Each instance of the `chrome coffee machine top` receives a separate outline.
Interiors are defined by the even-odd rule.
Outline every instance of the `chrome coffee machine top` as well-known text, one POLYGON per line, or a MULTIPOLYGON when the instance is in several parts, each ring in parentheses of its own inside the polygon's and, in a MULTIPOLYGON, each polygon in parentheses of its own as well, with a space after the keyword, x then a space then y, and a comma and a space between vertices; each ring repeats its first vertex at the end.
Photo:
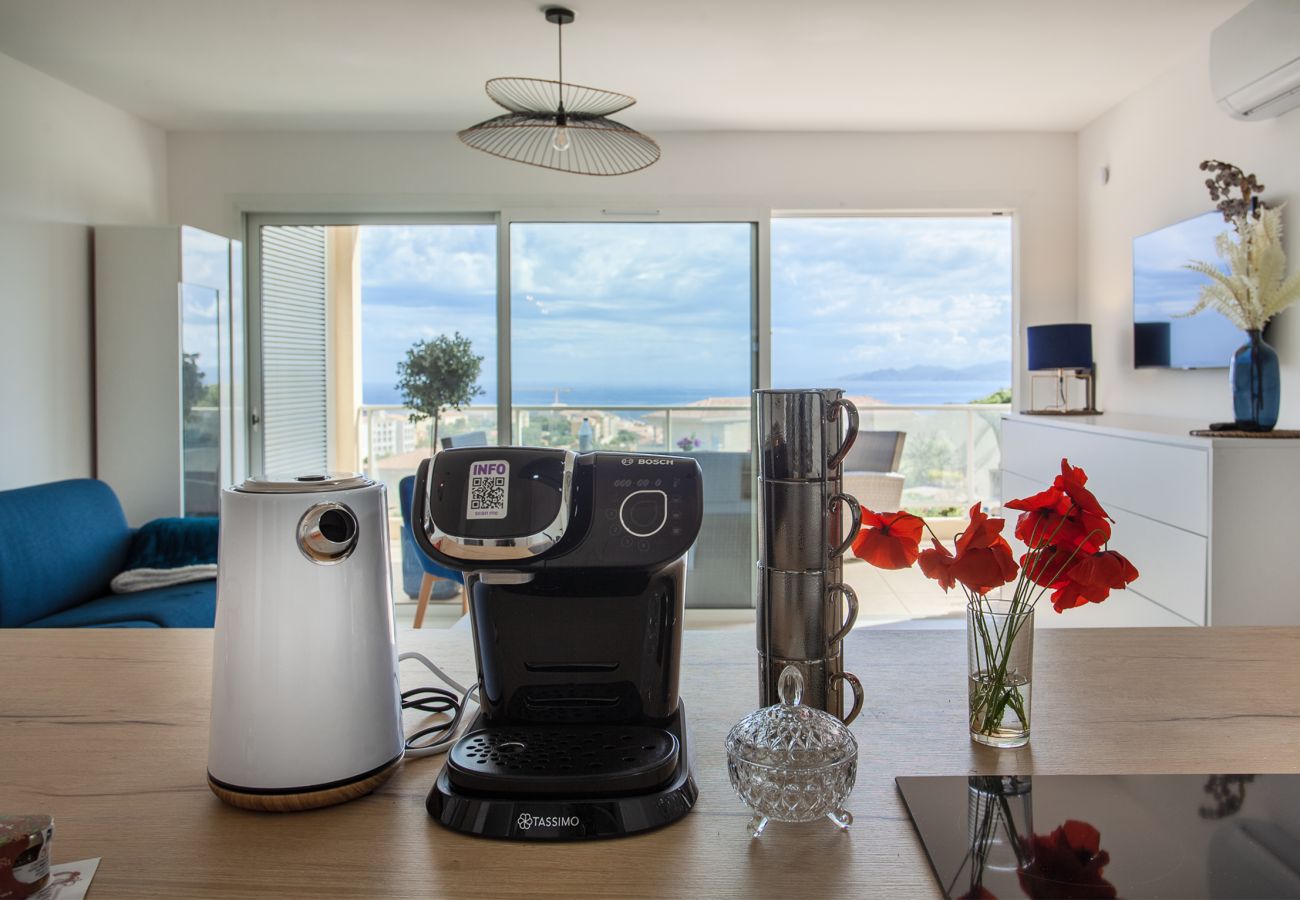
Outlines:
POLYGON ((685 712, 677 696, 687 554, 700 528, 703 502, 701 469, 691 457, 481 446, 444 451, 419 466, 413 515, 417 542, 434 560, 465 572, 479 681, 480 718, 452 749, 427 801, 428 812, 445 826, 473 834, 523 840, 566 840, 627 834, 666 824, 688 813, 698 792, 691 772, 685 712))

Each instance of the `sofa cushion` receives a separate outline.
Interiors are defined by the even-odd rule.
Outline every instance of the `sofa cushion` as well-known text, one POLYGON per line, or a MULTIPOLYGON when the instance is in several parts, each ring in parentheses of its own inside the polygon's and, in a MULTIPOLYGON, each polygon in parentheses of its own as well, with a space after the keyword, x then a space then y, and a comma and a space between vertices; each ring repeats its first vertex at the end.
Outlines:
POLYGON ((141 623, 151 623, 164 627, 212 627, 215 619, 216 583, 210 580, 183 584, 126 594, 113 594, 102 596, 73 608, 27 623, 29 627, 68 627, 122 625, 141 623))
POLYGON ((218 545, 218 520, 214 517, 171 518, 154 519, 136 531, 124 570, 116 574, 109 585, 114 593, 128 593, 217 577, 218 545))
POLYGON ((116 495, 106 483, 91 479, 75 479, 0 492, 0 628, 17 626, 67 610, 107 593, 109 581, 122 567, 130 547, 131 533, 116 495))
POLYGON ((137 530, 133 537, 128 557, 123 569, 127 570, 140 568, 165 569, 217 563, 218 545, 218 519, 214 517, 192 517, 184 518, 171 517, 152 520, 137 530))

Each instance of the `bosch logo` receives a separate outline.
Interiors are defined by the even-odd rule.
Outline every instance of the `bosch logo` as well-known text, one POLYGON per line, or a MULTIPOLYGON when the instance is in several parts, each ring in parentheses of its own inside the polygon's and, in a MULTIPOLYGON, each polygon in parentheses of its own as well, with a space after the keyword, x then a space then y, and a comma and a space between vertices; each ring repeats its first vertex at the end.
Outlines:
POLYGON ((624 466, 630 466, 634 464, 635 460, 629 457, 630 458, 623 458, 620 463, 624 466))
POLYGON ((641 465, 665 466, 666 465, 670 466, 674 464, 674 461, 670 459, 656 458, 638 458, 636 462, 641 465))
POLYGON ((526 831, 535 826, 540 827, 577 827, 581 824, 579 818, 575 816, 537 816, 527 813, 520 813, 516 823, 519 829, 526 831))

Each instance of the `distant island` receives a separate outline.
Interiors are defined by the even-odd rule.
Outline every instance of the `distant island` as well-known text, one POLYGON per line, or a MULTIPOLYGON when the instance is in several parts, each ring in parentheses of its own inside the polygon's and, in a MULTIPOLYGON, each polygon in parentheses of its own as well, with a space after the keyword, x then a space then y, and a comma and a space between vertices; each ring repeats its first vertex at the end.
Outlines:
POLYGON ((1010 377, 1010 366, 1005 362, 986 362, 956 368, 937 365, 915 365, 904 368, 886 368, 839 376, 842 381, 870 382, 895 382, 899 381, 916 382, 961 381, 1007 381, 1010 377))

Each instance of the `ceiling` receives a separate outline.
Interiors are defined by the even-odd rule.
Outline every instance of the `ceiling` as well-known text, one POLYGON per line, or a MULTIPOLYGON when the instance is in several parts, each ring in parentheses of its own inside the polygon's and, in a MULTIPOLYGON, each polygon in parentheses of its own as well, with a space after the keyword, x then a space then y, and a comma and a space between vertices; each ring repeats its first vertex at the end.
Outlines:
MULTIPOLYGON (((1207 43, 1211 29, 1246 4, 1244 0, 741 0, 572 0, 578 20, 565 28, 565 80, 635 95, 640 103, 617 117, 645 131, 694 130, 936 131, 941 130, 1076 130, 1207 43)), ((545 23, 536 0, 61 0, 0 0, 0 51, 170 130, 455 130, 497 113, 481 89, 486 78, 505 74, 555 78, 555 26, 545 23)))

